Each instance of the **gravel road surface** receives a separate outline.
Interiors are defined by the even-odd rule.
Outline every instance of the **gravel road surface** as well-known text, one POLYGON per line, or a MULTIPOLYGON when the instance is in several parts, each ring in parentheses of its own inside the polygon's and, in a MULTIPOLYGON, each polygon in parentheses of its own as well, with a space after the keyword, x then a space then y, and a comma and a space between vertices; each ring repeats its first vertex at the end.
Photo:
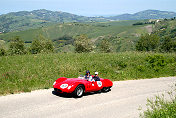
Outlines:
POLYGON ((69 96, 60 96, 53 94, 53 89, 50 89, 33 91, 30 93, 23 93, 12 95, 0 96, 0 118, 58 118, 138 118, 140 111, 138 110, 140 106, 145 109, 145 106, 147 98, 151 98, 158 94, 165 93, 170 90, 172 85, 176 82, 176 77, 165 77, 159 78, 139 80, 119 81, 114 82, 114 86, 113 86, 111 91, 107 93, 87 94, 81 98, 73 98, 69 96))

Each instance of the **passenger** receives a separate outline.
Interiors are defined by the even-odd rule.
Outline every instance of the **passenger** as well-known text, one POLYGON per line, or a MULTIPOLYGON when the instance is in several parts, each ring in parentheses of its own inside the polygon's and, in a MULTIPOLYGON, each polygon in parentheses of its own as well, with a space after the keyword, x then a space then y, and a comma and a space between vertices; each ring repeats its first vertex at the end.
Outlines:
POLYGON ((100 78, 98 76, 98 72, 95 72, 95 76, 92 78, 96 81, 100 81, 100 78))
POLYGON ((89 81, 92 81, 92 76, 90 75, 90 71, 88 69, 86 72, 85 79, 89 81))

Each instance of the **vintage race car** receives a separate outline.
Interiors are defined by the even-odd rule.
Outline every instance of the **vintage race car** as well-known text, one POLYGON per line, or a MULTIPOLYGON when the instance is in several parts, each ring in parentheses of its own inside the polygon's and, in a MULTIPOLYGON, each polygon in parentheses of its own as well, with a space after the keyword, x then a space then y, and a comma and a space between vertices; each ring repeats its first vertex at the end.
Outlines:
POLYGON ((83 93, 92 92, 100 91, 105 92, 111 91, 110 90, 113 85, 112 81, 108 79, 104 79, 100 78, 100 81, 89 81, 87 80, 83 77, 74 78, 70 78, 60 77, 62 78, 58 78, 53 84, 54 91, 58 93, 71 93, 75 96, 73 97, 82 97, 83 95, 83 93))

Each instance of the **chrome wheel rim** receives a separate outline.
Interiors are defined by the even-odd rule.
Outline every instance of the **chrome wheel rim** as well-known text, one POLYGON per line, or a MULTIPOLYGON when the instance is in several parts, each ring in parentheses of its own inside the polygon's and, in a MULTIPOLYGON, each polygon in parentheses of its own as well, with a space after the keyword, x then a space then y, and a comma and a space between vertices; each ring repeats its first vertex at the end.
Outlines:
POLYGON ((77 96, 81 96, 83 94, 83 90, 82 87, 79 87, 77 90, 77 96))

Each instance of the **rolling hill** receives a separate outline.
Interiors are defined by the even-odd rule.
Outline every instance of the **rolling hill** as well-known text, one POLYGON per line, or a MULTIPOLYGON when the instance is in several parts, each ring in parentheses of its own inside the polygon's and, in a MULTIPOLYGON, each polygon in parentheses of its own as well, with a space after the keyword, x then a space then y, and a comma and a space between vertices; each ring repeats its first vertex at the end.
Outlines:
POLYGON ((68 12, 55 11, 51 11, 43 9, 39 9, 41 10, 28 11, 12 12, 7 14, 1 15, 0 16, 0 32, 5 32, 20 31, 32 28, 42 27, 43 26, 47 26, 51 25, 55 23, 73 22, 91 22, 93 21, 98 22, 103 21, 107 21, 106 19, 97 17, 91 17, 79 16, 74 14, 66 13, 68 12))
POLYGON ((28 29, 41 27, 53 25, 57 23, 79 22, 103 22, 113 20, 132 20, 151 19, 158 19, 171 18, 176 17, 176 13, 174 12, 163 11, 155 10, 147 10, 143 11, 133 14, 125 14, 109 17, 89 17, 81 16, 65 12, 59 11, 51 11, 43 9, 39 9, 41 10, 25 11, 13 12, 6 14, 0 15, 0 32, 6 33, 8 32, 19 31, 28 30, 28 29))
POLYGON ((107 17, 105 18, 112 20, 134 20, 149 19, 160 19, 171 18, 176 17, 176 13, 174 12, 163 11, 155 10, 146 10, 144 11, 138 12, 134 14, 124 14, 115 16, 107 17))
POLYGON ((63 23, 65 24, 60 23, 44 27, 26 30, 24 31, 19 31, 6 33, 0 34, 0 39, 2 39, 5 41, 7 41, 16 36, 20 36, 24 41, 32 41, 37 35, 41 34, 50 39, 53 40, 66 35, 69 36, 74 36, 82 34, 86 34, 90 37, 88 38, 97 38, 98 36, 111 35, 116 35, 120 33, 125 34, 127 34, 124 32, 135 32, 135 30, 139 30, 141 26, 132 26, 132 24, 137 22, 139 22, 134 20, 132 21, 120 21, 106 22, 82 23, 63 23))
MULTIPOLYGON (((33 29, 31 29, 23 31, 12 32, 1 34, 0 35, 0 39, 1 39, 7 42, 8 41, 13 38, 13 37, 18 36, 22 39, 27 43, 29 44, 33 39, 37 38, 38 35, 42 35, 49 39, 50 39, 63 46, 67 43, 69 42, 64 40, 68 38, 62 38, 65 37, 74 37, 81 34, 85 34, 90 38, 96 43, 97 43, 104 38, 107 38, 114 46, 112 47, 115 47, 114 50, 121 51, 133 50, 135 49, 135 45, 134 45, 138 38, 141 34, 147 32, 146 25, 136 26, 131 25, 140 21, 133 20, 131 21, 121 21, 105 22, 101 22, 81 23, 63 23, 65 24, 60 23, 53 25, 50 26, 33 29)), ((144 22, 147 20, 139 20, 144 22)))

